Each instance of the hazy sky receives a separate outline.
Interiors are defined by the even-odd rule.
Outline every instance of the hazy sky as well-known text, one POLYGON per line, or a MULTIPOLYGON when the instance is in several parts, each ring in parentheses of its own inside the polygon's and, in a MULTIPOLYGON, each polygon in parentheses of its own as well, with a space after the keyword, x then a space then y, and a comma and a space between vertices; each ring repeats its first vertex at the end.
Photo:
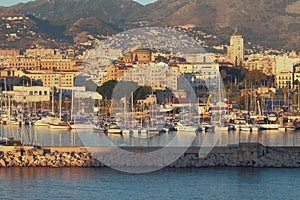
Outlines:
MULTIPOLYGON (((0 6, 9 6, 22 2, 28 2, 32 0, 0 0, 0 6)), ((144 5, 150 3, 157 1, 155 0, 134 0, 144 5)))

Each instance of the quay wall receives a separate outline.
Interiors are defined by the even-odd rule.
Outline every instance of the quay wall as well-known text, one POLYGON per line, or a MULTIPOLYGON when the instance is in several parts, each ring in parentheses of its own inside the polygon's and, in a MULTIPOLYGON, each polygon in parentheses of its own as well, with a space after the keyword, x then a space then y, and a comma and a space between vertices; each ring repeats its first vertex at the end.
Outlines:
MULTIPOLYGON (((168 151, 162 152, 158 154, 154 154, 149 157, 146 156, 137 162, 136 155, 142 155, 139 153, 148 153, 157 151, 160 148, 147 148, 123 147, 122 149, 127 152, 131 152, 129 156, 120 155, 116 149, 108 147, 95 147, 91 148, 85 147, 33 147, 29 146, 25 147, 16 147, 0 146, 0 167, 103 167, 107 166, 114 167, 163 167, 163 163, 157 162, 157 160, 163 160, 182 152, 181 147, 168 147, 168 151)), ((283 168, 300 168, 300 147, 272 147, 264 146, 258 143, 241 143, 238 145, 232 145, 225 147, 214 147, 207 155, 199 156, 199 152, 200 148, 190 148, 174 162, 167 167, 179 168, 198 167, 217 167, 221 166, 230 167, 258 167, 262 168, 266 167, 283 168)))

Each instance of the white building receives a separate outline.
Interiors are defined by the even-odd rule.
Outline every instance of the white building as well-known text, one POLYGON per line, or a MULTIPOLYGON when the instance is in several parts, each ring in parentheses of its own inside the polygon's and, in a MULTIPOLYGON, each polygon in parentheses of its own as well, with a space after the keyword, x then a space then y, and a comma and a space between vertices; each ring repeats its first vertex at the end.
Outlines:
POLYGON ((41 86, 14 86, 13 89, 13 91, 6 92, 7 94, 12 96, 13 100, 19 103, 32 103, 49 102, 50 100, 50 88, 41 86))
POLYGON ((189 54, 185 55, 186 61, 190 63, 208 63, 213 62, 212 58, 209 54, 203 53, 205 54, 189 54))
POLYGON ((124 81, 132 81, 137 83, 138 85, 143 86, 151 86, 154 90, 157 89, 163 89, 170 88, 173 90, 177 90, 177 81, 178 73, 167 65, 168 64, 162 63, 151 63, 149 64, 145 64, 141 66, 135 68, 131 70, 122 77, 123 82, 124 81))
POLYGON ((289 57, 287 54, 285 54, 281 56, 277 56, 276 61, 276 73, 280 73, 282 71, 288 71, 293 72, 293 66, 298 62, 300 62, 300 58, 289 57))
POLYGON ((293 72, 289 71, 282 71, 276 74, 276 84, 277 88, 290 88, 290 90, 293 86, 293 72))
POLYGON ((257 70, 267 75, 267 76, 271 76, 276 74, 276 56, 268 55, 267 56, 260 54, 251 54, 250 56, 249 54, 248 60, 244 62, 244 66, 250 71, 257 70))

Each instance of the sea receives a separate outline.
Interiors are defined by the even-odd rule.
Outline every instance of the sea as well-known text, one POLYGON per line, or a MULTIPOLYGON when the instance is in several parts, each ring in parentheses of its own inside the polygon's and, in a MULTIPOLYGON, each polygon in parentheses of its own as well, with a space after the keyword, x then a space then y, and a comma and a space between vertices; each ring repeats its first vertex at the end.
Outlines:
MULTIPOLYGON (((251 168, 220 168, 187 168, 183 169, 167 168, 153 172, 141 174, 131 174, 108 168, 6 168, 0 169, 0 199, 115 199, 163 199, 204 199, 221 200, 232 199, 299 199, 300 193, 300 169, 285 169, 265 168, 261 169, 251 168)), ((97 136, 101 140, 104 136, 117 146, 135 146, 144 147, 163 146, 175 138, 176 134, 172 132, 158 135, 148 138, 137 138, 126 135, 106 135, 101 132, 95 132, 91 130, 76 131, 60 130, 51 130, 46 127, 24 127, 0 126, 0 137, 12 137, 22 139, 23 144, 31 144, 43 146, 84 146, 84 138, 97 136)), ((263 131, 258 133, 240 132, 223 132, 219 134, 215 146, 225 146, 242 142, 259 142, 265 145, 274 146, 300 146, 300 132, 263 131)), ((201 146, 203 139, 212 133, 197 133, 191 146, 201 146)))
POLYGON ((299 188, 300 182, 300 169, 275 169, 233 168, 165 169, 158 171, 145 174, 129 174, 117 171, 107 168, 42 168, 12 168, 8 169, 0 169, 0 199, 107 199, 111 200, 128 199, 132 200, 149 199, 159 199, 163 200, 172 199, 187 199, 222 200, 243 199, 247 200, 254 199, 299 199, 300 192, 299 188))

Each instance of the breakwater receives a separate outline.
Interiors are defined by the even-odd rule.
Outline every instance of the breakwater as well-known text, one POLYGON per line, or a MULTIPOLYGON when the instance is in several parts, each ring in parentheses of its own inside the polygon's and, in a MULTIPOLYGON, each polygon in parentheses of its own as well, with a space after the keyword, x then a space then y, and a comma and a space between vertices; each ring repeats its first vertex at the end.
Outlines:
MULTIPOLYGON (((129 167, 160 167, 161 163, 154 162, 158 158, 152 157, 146 157, 138 163, 135 158, 138 154, 158 151, 160 148, 152 148, 124 147, 123 150, 132 153, 128 157, 121 157, 114 148, 106 147, 96 147, 92 148, 80 147, 17 147, 0 146, 0 166, 3 167, 105 167, 106 165, 120 167, 124 166, 129 167), (119 162, 113 162, 117 160, 119 162)), ((216 167, 220 166, 233 167, 255 167, 300 168, 300 147, 272 147, 264 146, 258 143, 241 143, 238 145, 230 145, 226 147, 214 147, 207 155, 199 156, 199 148, 195 147, 190 148, 174 162, 167 167, 185 168, 190 167, 216 167)), ((180 147, 169 147, 169 151, 156 155, 161 159, 170 156, 172 152, 181 152, 180 147)))

